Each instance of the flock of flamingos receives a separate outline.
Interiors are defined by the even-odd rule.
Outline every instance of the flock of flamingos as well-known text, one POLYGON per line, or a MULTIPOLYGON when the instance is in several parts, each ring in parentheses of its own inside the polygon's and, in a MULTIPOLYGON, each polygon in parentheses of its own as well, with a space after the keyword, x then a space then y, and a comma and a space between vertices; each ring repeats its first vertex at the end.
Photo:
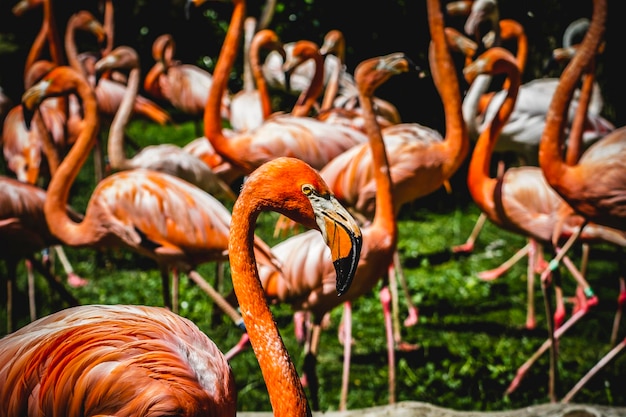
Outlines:
MULTIPOLYGON (((557 338, 598 301, 590 285, 566 255, 572 245, 605 242, 626 247, 626 130, 602 118, 600 92, 594 78, 595 62, 602 48, 607 10, 606 0, 593 0, 592 16, 572 24, 553 57, 565 67, 560 77, 522 84, 527 48, 524 31, 515 20, 499 18, 496 0, 426 1, 430 34, 429 67, 445 111, 445 134, 421 124, 402 122, 393 104, 375 96, 376 89, 396 74, 422 72, 405 54, 395 53, 363 60, 351 75, 344 67, 345 43, 340 31, 329 31, 321 47, 306 40, 284 45, 275 33, 247 17, 245 0, 232 0, 232 16, 213 73, 175 60, 175 39, 164 34, 153 43, 154 66, 142 76, 137 51, 113 43, 112 0, 103 1, 103 21, 85 10, 70 16, 61 42, 50 0, 20 0, 13 8, 16 17, 34 7, 43 7, 43 24, 24 65, 25 91, 19 104, 5 107, 1 142, 9 174, 0 177, 0 252, 7 269, 7 335, 0 340, 0 416, 167 415, 236 415, 237 406, 234 376, 227 362, 249 344, 259 362, 275 415, 310 415, 317 407, 315 363, 323 318, 337 306, 344 308, 343 340, 351 340, 350 303, 383 283, 380 296, 387 327, 390 397, 393 402, 395 342, 392 327, 391 290, 401 279, 396 218, 403 205, 442 188, 469 157, 467 187, 482 213, 467 241, 452 250, 469 252, 485 220, 529 239, 513 260, 483 274, 485 279, 495 278, 520 257, 527 256, 529 290, 538 271, 546 303, 550 338, 540 350, 551 350, 551 389, 554 383, 557 338), (154 260, 161 271, 164 307, 80 304, 48 271, 38 256, 44 248, 55 248, 72 286, 85 285, 64 256, 63 247, 127 248, 154 260), (178 274, 187 274, 242 330, 242 341, 225 354, 189 320, 178 315, 178 274), (202 134, 183 148, 171 144, 147 146, 128 159, 123 132, 131 117, 144 117, 160 124, 172 123, 169 113, 156 102, 165 102, 202 122, 202 134), (16 331, 12 311, 17 265, 26 260, 29 274, 38 269, 72 306, 34 321, 16 331), (276 301, 291 304, 309 364, 300 377, 283 343, 267 303, 276 301), (278 229, 288 230, 300 222, 307 230, 271 247, 254 233, 256 219, 264 210, 281 213, 278 229), (92 152, 98 181, 83 214, 69 206, 72 185, 92 152), (235 299, 217 291, 195 269, 206 262, 229 262, 235 299), (562 290, 551 274, 563 264, 579 286, 579 310, 566 321, 562 290), (290 112, 272 112, 271 88, 286 89, 299 97, 290 112), (239 54, 244 54, 244 88, 235 94, 228 91, 229 76, 239 54), (499 151, 515 151, 523 164, 492 170, 499 151), (75 40, 78 31, 91 35, 102 53, 79 52, 75 40), (466 57, 462 73, 471 87, 462 95, 453 53, 466 57), (445 25, 446 15, 468 16, 462 33, 445 25), (100 145, 100 130, 108 126, 106 149, 100 145), (515 54, 502 46, 507 39, 517 42, 515 54), (504 76, 498 92, 489 86, 504 76), (224 199, 235 203, 232 211, 223 206, 224 199), (239 192, 232 185, 245 178, 239 192), (105 153, 112 175, 104 169, 105 153)), ((567 402, 593 374, 625 346, 620 342, 562 399, 567 402)), ((536 326, 530 290, 526 327, 536 326)), ((513 391, 530 363, 520 369, 509 389, 513 391)), ((341 408, 345 408, 346 375, 344 371, 341 408)), ((344 370, 348 367, 350 343, 346 343, 344 370)), ((200 7, 206 0, 190 0, 190 5, 200 7)), ((407 321, 418 319, 414 306, 407 321)), ((626 302, 623 278, 621 300, 626 302)))

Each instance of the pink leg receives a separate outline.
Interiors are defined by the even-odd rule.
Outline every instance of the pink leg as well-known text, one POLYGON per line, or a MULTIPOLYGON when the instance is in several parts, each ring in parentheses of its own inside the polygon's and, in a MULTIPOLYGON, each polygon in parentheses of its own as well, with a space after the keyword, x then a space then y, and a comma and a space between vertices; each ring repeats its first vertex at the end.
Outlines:
POLYGON ((237 344, 230 349, 225 355, 226 359, 229 361, 240 353, 249 346, 249 337, 247 333, 244 333, 237 344))
POLYGON ((465 243, 458 245, 452 247, 452 253, 460 253, 467 254, 472 252, 474 248, 475 242, 479 234, 482 229, 487 218, 485 214, 481 213, 475 224, 473 229, 470 235, 467 239, 465 243))
POLYGON ((610 351, 595 365, 590 369, 586 375, 582 377, 572 389, 565 395, 561 401, 563 403, 568 403, 575 395, 596 373, 613 359, 622 350, 626 347, 626 338, 621 343, 617 345, 610 351))
POLYGON ((529 248, 527 270, 527 311, 525 327, 530 330, 536 327, 534 288, 535 274, 537 254, 537 246, 534 241, 530 241, 531 244, 529 248))
POLYGON ((392 327, 391 306, 391 295, 388 286, 383 286, 380 291, 379 295, 382 306, 384 317, 387 342, 389 377, 389 404, 395 404, 395 346, 392 327))
POLYGON ((527 243, 524 247, 519 250, 510 258, 499 266, 493 269, 484 271, 478 273, 478 278, 485 280, 494 280, 498 278, 507 271, 521 259, 529 253, 530 243, 527 243))
POLYGON ((620 276, 619 280, 620 284, 620 291, 618 297, 616 314, 615 314, 612 331, 611 338, 611 345, 615 345, 616 340, 623 309, 623 308, 626 303, 626 286, 624 278, 620 276))

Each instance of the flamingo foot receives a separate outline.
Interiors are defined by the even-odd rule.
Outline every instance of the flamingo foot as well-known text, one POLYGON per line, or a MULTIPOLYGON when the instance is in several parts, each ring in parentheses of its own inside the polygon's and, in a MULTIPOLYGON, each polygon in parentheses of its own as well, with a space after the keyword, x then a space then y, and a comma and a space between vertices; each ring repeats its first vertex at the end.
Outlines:
POLYGON ((420 346, 419 344, 414 344, 403 341, 401 341, 396 343, 396 348, 398 351, 405 352, 412 352, 417 350, 421 347, 420 346))
POLYGON ((451 249, 453 253, 460 254, 468 254, 473 252, 474 246, 474 242, 466 242, 466 243, 454 246, 451 249))
POLYGON ((536 327, 536 321, 534 317, 528 317, 525 324, 525 328, 528 330, 534 330, 536 327))
POLYGON ((407 327, 411 327, 417 324, 419 319, 418 316, 418 309, 415 307, 410 307, 408 312, 408 316, 404 321, 404 326, 407 327))
POLYGON ((541 274, 542 272, 548 268, 549 264, 545 259, 541 257, 537 257, 538 259, 534 262, 536 262, 535 267, 535 273, 541 274))
POLYGON ((67 280, 68 284, 69 285, 74 288, 80 288, 85 286, 89 284, 89 281, 72 272, 68 274, 67 280))
POLYGON ((249 337, 247 333, 244 333, 237 344, 230 349, 225 355, 225 358, 229 361, 244 350, 249 344, 249 337))
POLYGON ((507 269, 498 267, 493 269, 479 272, 477 275, 480 279, 487 281, 491 281, 496 279, 500 277, 507 269))
POLYGON ((515 377, 511 382, 509 386, 505 392, 505 396, 507 396, 514 392, 519 386, 523 378, 528 371, 530 366, 522 365, 518 370, 515 377))

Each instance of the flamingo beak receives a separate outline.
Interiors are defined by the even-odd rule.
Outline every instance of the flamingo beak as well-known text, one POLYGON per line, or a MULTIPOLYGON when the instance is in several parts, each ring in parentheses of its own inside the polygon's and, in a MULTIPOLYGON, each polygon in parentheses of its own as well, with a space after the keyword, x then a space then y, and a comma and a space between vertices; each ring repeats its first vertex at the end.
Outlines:
POLYGON ((330 247, 332 260, 337 274, 336 283, 336 290, 339 296, 343 295, 349 288, 356 273, 362 246, 362 236, 360 228, 356 221, 334 196, 330 195, 324 196, 317 196, 310 199, 316 216, 316 221, 326 243, 330 247))
POLYGON ((21 102, 24 119, 25 124, 28 129, 30 129, 31 122, 35 111, 41 103, 43 95, 50 81, 44 79, 30 88, 23 94, 21 102))

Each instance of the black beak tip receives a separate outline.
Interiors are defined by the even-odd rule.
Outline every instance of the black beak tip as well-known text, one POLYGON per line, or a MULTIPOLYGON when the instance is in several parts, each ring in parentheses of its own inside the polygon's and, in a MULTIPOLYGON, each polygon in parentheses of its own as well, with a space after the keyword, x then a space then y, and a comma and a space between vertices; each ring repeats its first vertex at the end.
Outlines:
POLYGON ((349 255, 349 256, 335 260, 334 265, 337 276, 336 289, 338 296, 341 296, 348 291, 356 274, 360 256, 362 242, 362 238, 355 238, 353 242, 353 249, 349 255))
POLYGON ((23 118, 27 129, 30 130, 31 124, 32 119, 34 114, 34 111, 30 109, 23 105, 22 106, 23 118))

